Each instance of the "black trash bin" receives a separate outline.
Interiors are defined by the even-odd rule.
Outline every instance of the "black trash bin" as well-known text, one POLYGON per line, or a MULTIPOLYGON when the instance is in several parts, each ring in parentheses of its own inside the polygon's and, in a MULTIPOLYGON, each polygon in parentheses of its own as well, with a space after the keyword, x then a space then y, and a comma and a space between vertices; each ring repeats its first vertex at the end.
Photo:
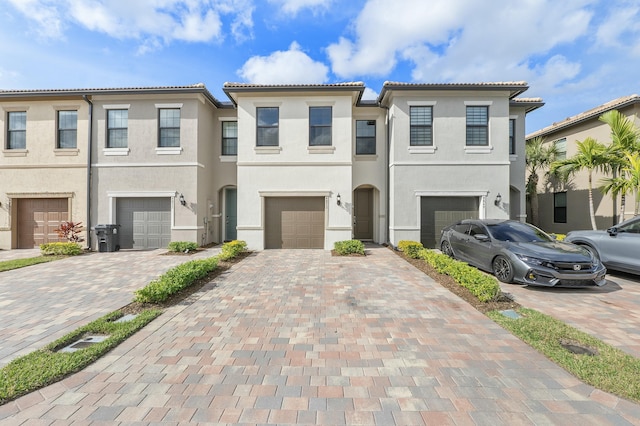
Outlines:
POLYGON ((112 252, 120 250, 119 239, 119 231, 120 225, 114 224, 99 224, 94 227, 98 245, 98 252, 112 252))

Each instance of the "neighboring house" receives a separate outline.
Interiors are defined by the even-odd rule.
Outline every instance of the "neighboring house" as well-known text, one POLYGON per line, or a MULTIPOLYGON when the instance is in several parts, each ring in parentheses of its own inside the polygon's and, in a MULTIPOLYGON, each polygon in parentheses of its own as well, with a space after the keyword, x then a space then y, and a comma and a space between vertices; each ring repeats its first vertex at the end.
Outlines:
POLYGON ((515 97, 529 88, 525 82, 465 84, 411 84, 386 82, 379 96, 379 103, 388 109, 390 141, 390 241, 395 245, 401 240, 421 241, 426 247, 435 247, 443 227, 463 218, 501 218, 525 221, 525 113, 543 106, 541 99, 519 99, 515 97))
POLYGON ((542 100, 515 98, 529 87, 523 82, 466 84, 419 84, 385 83, 377 101, 362 101, 363 83, 304 85, 259 85, 227 82, 222 89, 232 101, 223 103, 214 98, 203 85, 168 87, 107 89, 22 91, 0 91, 3 154, 0 164, 0 248, 32 247, 48 239, 30 237, 20 241, 21 230, 36 233, 35 216, 22 210, 34 200, 57 200, 67 208, 55 217, 55 201, 50 202, 46 228, 56 227, 60 220, 81 221, 91 227, 100 224, 119 224, 120 247, 140 249, 166 247, 169 241, 185 240, 205 244, 236 239, 246 240, 251 249, 286 248, 333 248, 334 242, 351 238, 395 245, 402 239, 421 240, 427 247, 434 247, 440 228, 461 217, 503 217, 524 220, 524 127, 526 113, 543 105, 542 100), (57 147, 58 140, 73 139, 66 132, 75 125, 75 148, 57 147))
MULTIPOLYGON (((591 229, 588 199, 588 173, 582 170, 565 183, 553 178, 546 180, 540 175, 539 198, 539 226, 549 232, 566 233, 572 230, 591 229)), ((576 154, 576 141, 582 141, 588 137, 593 138, 606 145, 611 143, 611 128, 598 118, 607 111, 617 110, 635 122, 636 126, 640 126, 640 120, 637 115, 640 111, 640 96, 632 95, 619 98, 574 116, 570 117, 527 135, 526 140, 541 136, 547 144, 555 144, 560 153, 559 159, 569 158, 576 154)), ((605 229, 617 223, 619 214, 620 196, 615 202, 610 194, 605 195, 600 191, 601 179, 608 176, 599 172, 593 172, 593 198, 597 229, 605 229)), ((632 194, 627 194, 625 216, 619 221, 633 217, 634 198, 632 194)))

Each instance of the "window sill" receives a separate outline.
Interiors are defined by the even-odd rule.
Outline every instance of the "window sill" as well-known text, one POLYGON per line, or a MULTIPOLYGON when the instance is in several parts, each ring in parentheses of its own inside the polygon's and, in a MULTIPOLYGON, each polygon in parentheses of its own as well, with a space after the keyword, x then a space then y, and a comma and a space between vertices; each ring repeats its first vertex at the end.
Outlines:
POLYGON ((156 154, 161 155, 180 155, 182 151, 182 147, 156 147, 156 154))
POLYGON ((258 146, 254 147, 255 154, 279 154, 282 149, 280 146, 258 146))
POLYGON ((333 146, 308 146, 307 149, 309 154, 331 154, 335 151, 335 147, 333 146))
POLYGON ((409 145, 408 150, 410 154, 434 154, 437 148, 434 146, 410 146, 409 145))
POLYGON ((79 154, 79 149, 75 148, 56 148, 58 149, 54 149, 54 155, 57 156, 78 156, 79 154))
POLYGON ((129 148, 104 148, 102 153, 106 156, 126 156, 129 154, 130 150, 129 148))
POLYGON ((465 146, 465 152, 469 154, 488 154, 492 152, 493 148, 492 146, 465 146))
POLYGON ((357 161, 377 161, 378 157, 378 155, 376 154, 355 154, 357 155, 353 158, 357 161))
POLYGON ((25 149, 4 149, 2 154, 6 157, 26 157, 29 150, 25 149))
POLYGON ((510 154, 509 156, 509 160, 512 162, 518 161, 517 160, 518 156, 514 154, 510 154))
POLYGON ((237 155, 221 155, 220 157, 219 155, 220 162, 237 162, 237 155))

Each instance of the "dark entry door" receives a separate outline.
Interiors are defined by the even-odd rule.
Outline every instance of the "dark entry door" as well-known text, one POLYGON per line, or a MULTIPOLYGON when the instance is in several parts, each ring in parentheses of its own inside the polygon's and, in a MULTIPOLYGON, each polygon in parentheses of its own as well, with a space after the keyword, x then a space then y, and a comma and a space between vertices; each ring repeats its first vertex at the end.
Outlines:
POLYGON ((364 188, 362 189, 356 189, 354 195, 354 238, 360 240, 373 240, 373 188, 364 188))

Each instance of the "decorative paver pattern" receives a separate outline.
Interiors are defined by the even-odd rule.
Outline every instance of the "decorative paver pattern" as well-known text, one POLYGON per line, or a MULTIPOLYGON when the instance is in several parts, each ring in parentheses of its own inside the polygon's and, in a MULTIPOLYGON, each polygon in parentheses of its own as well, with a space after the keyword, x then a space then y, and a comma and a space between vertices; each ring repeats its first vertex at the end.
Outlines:
POLYGON ((204 424, 344 424, 531 425, 546 424, 607 425, 640 424, 640 406, 586 386, 385 248, 373 248, 365 258, 332 257, 329 252, 317 250, 271 250, 253 254, 206 286, 197 296, 168 311, 95 364, 61 382, 0 407, 1 424, 137 423, 204 424))
MULTIPOLYGON (((162 255, 167 250, 102 252, 97 252, 8 271, 0 272, 0 311, 2 315, 0 322, 0 368, 13 359, 42 347, 67 333, 131 302, 137 289, 141 288, 170 268, 186 261, 216 255, 220 248, 213 248, 187 256, 162 255)), ((0 254, 0 260, 6 260, 39 255, 39 250, 3 250, 0 254)))

